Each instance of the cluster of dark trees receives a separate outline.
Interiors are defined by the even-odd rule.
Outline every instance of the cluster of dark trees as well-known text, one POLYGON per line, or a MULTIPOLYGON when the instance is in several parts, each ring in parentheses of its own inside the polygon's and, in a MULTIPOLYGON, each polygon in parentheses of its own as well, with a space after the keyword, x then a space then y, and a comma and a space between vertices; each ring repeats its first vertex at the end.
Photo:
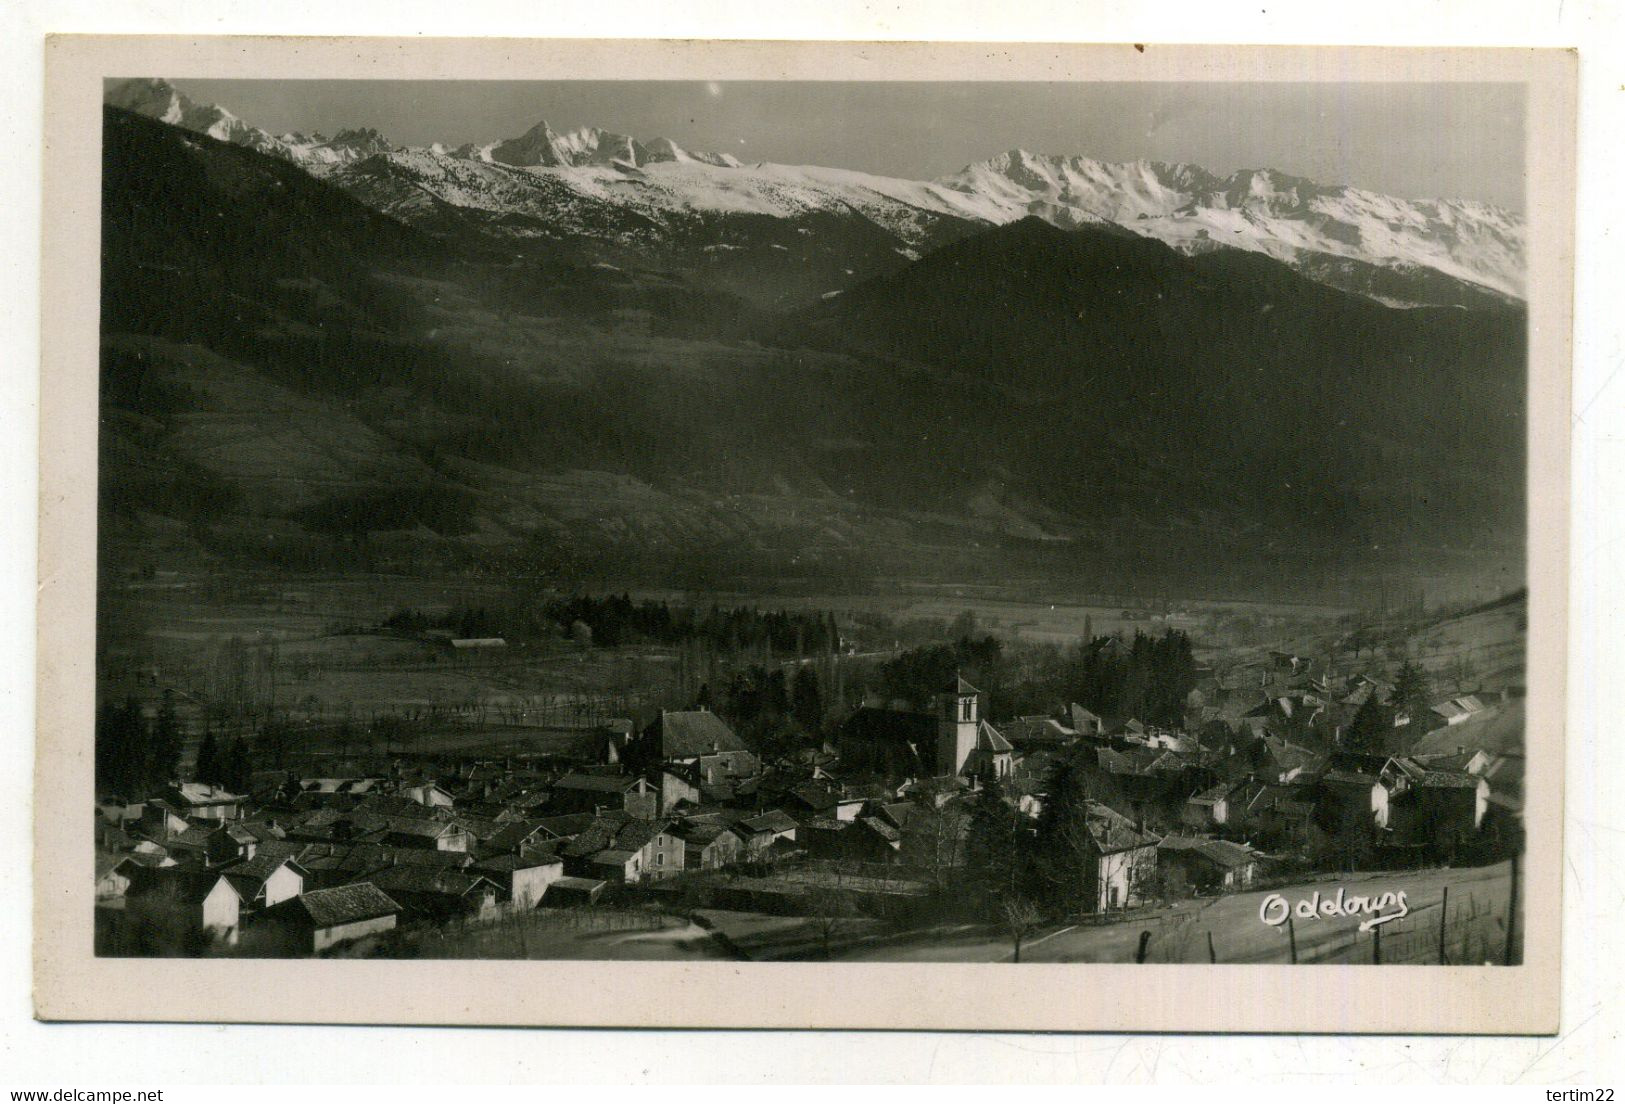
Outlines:
POLYGON ((581 596, 553 603, 547 612, 559 625, 572 626, 578 622, 588 625, 595 645, 613 645, 642 642, 672 644, 694 639, 705 640, 723 652, 755 651, 788 656, 824 655, 837 649, 840 637, 833 615, 819 612, 766 611, 751 607, 722 608, 715 606, 703 611, 656 601, 634 602, 625 594, 600 598, 581 596))
POLYGON ((579 596, 550 602, 464 608, 433 615, 409 608, 398 610, 381 624, 387 630, 415 633, 435 629, 451 631, 462 637, 537 637, 566 633, 585 643, 609 647, 631 644, 673 645, 694 640, 704 641, 724 653, 756 652, 771 655, 800 656, 822 655, 835 651, 841 638, 833 615, 820 612, 768 611, 750 607, 696 609, 652 600, 636 601, 624 594, 601 597, 579 596))
POLYGON ((138 798, 177 778, 182 750, 181 730, 171 697, 166 693, 154 717, 148 718, 141 704, 131 697, 121 704, 105 703, 97 710, 94 767, 98 794, 115 794, 127 798, 138 798))
POLYGON ((904 651, 882 664, 879 669, 877 690, 888 699, 900 699, 922 709, 928 707, 932 698, 960 676, 986 694, 983 704, 984 711, 993 716, 1004 715, 1010 704, 1010 685, 1013 673, 1003 643, 993 635, 977 636, 962 636, 950 643, 929 645, 904 651))
POLYGON ((1126 645, 1108 636, 1083 645, 1071 688, 1073 699, 1101 716, 1137 718, 1155 725, 1174 727, 1182 724, 1188 697, 1197 681, 1190 637, 1182 631, 1171 630, 1156 638, 1139 632, 1126 645))
POLYGON ((1350 750, 1378 754, 1402 753, 1406 748, 1395 746, 1395 717, 1400 712, 1407 712, 1412 724, 1404 731, 1417 731, 1426 718, 1430 702, 1430 687, 1426 672, 1417 664, 1407 659, 1396 672, 1393 691, 1385 701, 1373 691, 1356 712, 1344 737, 1344 746, 1350 750))
POLYGON ((206 732, 198 750, 194 774, 195 781, 222 787, 233 793, 247 793, 252 784, 253 762, 247 742, 239 735, 228 744, 217 740, 212 732, 206 732))
POLYGON ((727 685, 716 690, 702 683, 695 704, 721 714, 759 755, 768 760, 784 758, 809 745, 820 732, 825 718, 824 695, 815 668, 799 664, 788 675, 783 667, 769 668, 757 665, 735 673, 727 685))
POLYGON ((1189 694, 1197 683, 1190 636, 1174 629, 1155 637, 1137 631, 1129 642, 1103 636, 1067 650, 1038 647, 1009 649, 995 636, 963 636, 951 643, 931 645, 904 651, 880 666, 872 688, 889 699, 902 699, 922 708, 958 674, 984 692, 983 711, 992 719, 1031 713, 1053 713, 1074 701, 1105 717, 1137 719, 1174 728, 1182 723, 1189 694))

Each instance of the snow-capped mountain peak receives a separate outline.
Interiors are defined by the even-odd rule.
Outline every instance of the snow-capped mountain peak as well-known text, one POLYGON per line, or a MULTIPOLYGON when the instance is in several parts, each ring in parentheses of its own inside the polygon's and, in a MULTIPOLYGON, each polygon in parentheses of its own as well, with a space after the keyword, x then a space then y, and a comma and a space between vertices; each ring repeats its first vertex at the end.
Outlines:
POLYGON ((201 134, 299 163, 305 168, 315 171, 396 149, 375 130, 368 128, 342 130, 332 140, 319 133, 307 134, 292 132, 276 136, 246 122, 219 105, 196 103, 163 79, 135 78, 110 87, 105 94, 105 102, 201 134))
POLYGON ((1117 223, 1190 254, 1224 245, 1261 252, 1299 268, 1321 269, 1342 262, 1388 269, 1427 268, 1511 299, 1524 296, 1524 220, 1508 211, 1483 203, 1442 200, 1410 201, 1342 185, 1325 185, 1272 168, 1243 169, 1221 178, 1195 165, 1149 161, 1110 163, 1082 157, 1041 155, 1014 149, 937 181, 944 188, 993 203, 1005 221, 1031 214, 1066 228, 1101 221, 1117 223))
POLYGON ((933 181, 903 180, 836 168, 762 163, 746 167, 730 154, 688 150, 665 136, 645 141, 590 125, 560 133, 542 119, 516 137, 449 147, 398 148, 372 129, 343 129, 335 136, 266 133, 216 105, 197 105, 164 80, 136 79, 108 88, 107 103, 294 162, 405 221, 433 218, 437 205, 474 212, 496 234, 626 241, 629 234, 656 241, 697 216, 721 221, 744 215, 800 220, 814 213, 865 223, 893 237, 896 253, 908 257, 977 225, 999 225, 1034 215, 1065 229, 1111 223, 1193 254, 1227 246, 1266 254, 1313 279, 1391 303, 1486 303, 1524 296, 1524 223, 1520 216, 1485 203, 1443 200, 1411 201, 1343 185, 1325 185, 1272 168, 1243 169, 1222 177, 1194 164, 1145 160, 1117 162, 1012 149, 933 181))

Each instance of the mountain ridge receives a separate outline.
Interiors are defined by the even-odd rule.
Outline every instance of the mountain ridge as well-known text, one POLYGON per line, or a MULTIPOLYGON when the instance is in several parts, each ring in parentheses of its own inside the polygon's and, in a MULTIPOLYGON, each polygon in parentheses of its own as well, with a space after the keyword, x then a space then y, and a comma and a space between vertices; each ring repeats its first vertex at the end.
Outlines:
MULTIPOLYGON (((598 259, 614 264, 641 249, 660 263, 670 263, 674 248, 797 252, 779 233, 758 234, 763 217, 790 223, 816 214, 865 219, 896 239, 891 248, 904 261, 975 230, 1035 215, 1066 229, 1109 222, 1192 254, 1227 246, 1270 255, 1318 281, 1392 305, 1494 306, 1523 299, 1524 225, 1520 216, 1488 204, 1447 200, 1410 201, 1342 185, 1324 185, 1272 169, 1242 170, 1223 178, 1188 162, 1113 162, 1012 150, 932 181, 912 181, 829 167, 741 163, 730 155, 686 150, 668 139, 639 140, 587 125, 560 134, 543 120, 514 138, 458 146, 394 147, 375 132, 362 144, 294 134, 275 138, 218 107, 195 105, 162 80, 133 80, 107 90, 109 103, 290 160, 358 195, 384 213, 442 228, 449 207, 468 213, 460 224, 519 247, 562 240, 601 252, 598 259)), ((794 274, 800 259, 777 258, 784 283, 767 298, 777 305, 843 290, 889 266, 845 266, 826 259, 817 277, 794 274)), ((751 295, 766 264, 759 256, 739 275, 730 263, 688 270, 697 279, 723 269, 722 287, 751 295)))

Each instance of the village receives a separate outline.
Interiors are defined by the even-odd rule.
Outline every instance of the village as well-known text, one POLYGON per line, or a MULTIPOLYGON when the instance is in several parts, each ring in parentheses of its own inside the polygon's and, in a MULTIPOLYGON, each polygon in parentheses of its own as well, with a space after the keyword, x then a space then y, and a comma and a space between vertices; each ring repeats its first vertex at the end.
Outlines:
MULTIPOLYGON (((1355 872, 1489 866, 1522 850, 1522 687, 1511 682, 1440 698, 1419 665, 1369 656, 1332 673, 1325 660, 1258 648, 1225 665, 1194 662, 1184 635, 1116 632, 1082 642, 1071 660, 1096 704, 1135 701, 1155 722, 1071 702, 1051 713, 994 714, 999 703, 1031 700, 1011 687, 992 637, 910 650, 888 660, 892 697, 871 690, 816 729, 792 718, 827 663, 766 680, 794 704, 710 693, 680 707, 564 727, 545 748, 355 749, 292 756, 280 770, 252 770, 243 744, 199 747, 187 769, 136 792, 100 792, 96 812, 97 947, 101 954, 378 955, 480 953, 480 927, 519 923, 593 931, 701 923, 700 935, 743 957, 728 924, 793 931, 779 957, 834 957, 950 921, 995 932, 1014 945, 1063 923, 1128 921, 1185 902, 1355 872), (996 694, 970 680, 980 670, 1000 680, 996 694)), ((124 716, 148 735, 177 727, 163 704, 153 718, 124 716)), ((119 711, 103 709, 112 748, 119 711)))

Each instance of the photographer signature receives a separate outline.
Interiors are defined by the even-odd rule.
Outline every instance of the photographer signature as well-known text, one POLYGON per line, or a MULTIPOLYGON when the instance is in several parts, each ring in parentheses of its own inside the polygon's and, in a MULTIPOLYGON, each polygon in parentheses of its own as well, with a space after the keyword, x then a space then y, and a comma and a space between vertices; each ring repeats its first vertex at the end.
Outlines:
POLYGON ((1405 891, 1387 892, 1374 896, 1349 894, 1344 887, 1339 887, 1334 895, 1324 895, 1318 890, 1292 904, 1279 894, 1269 894, 1261 903, 1259 915, 1262 922, 1277 928, 1291 918, 1302 920, 1325 918, 1351 917, 1364 914, 1367 918, 1359 924, 1359 932, 1368 931, 1388 922, 1404 918, 1410 912, 1405 891))

